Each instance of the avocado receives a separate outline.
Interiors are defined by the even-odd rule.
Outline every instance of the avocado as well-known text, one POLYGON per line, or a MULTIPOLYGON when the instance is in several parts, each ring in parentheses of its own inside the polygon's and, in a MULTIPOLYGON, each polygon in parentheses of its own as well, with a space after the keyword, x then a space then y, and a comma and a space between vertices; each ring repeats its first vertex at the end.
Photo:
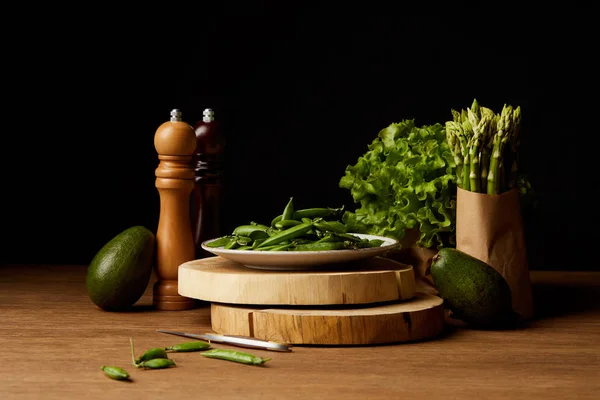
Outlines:
POLYGON ((142 226, 134 226, 121 232, 102 247, 94 257, 88 267, 86 277, 86 285, 89 296, 93 303, 105 311, 120 311, 131 307, 141 298, 149 283, 153 269, 155 249, 155 235, 149 230, 142 226))
POLYGON ((503 276, 487 263, 455 248, 441 248, 432 260, 431 269, 432 278, 440 297, 444 300, 454 317, 474 326, 505 326, 515 322, 517 316, 512 307, 512 299, 510 287, 503 276))

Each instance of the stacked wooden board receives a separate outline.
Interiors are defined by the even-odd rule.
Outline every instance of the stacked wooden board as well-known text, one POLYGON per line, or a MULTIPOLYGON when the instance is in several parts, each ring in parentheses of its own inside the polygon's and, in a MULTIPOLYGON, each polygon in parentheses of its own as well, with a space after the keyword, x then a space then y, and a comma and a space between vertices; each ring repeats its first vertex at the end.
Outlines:
POLYGON ((178 289, 181 295, 211 303, 211 324, 214 331, 221 334, 249 336, 284 343, 310 345, 359 345, 393 343, 430 339, 442 332, 445 322, 442 298, 416 292, 413 267, 393 260, 378 256, 345 265, 330 265, 322 269, 294 271, 255 269, 217 256, 189 261, 179 266, 178 289))

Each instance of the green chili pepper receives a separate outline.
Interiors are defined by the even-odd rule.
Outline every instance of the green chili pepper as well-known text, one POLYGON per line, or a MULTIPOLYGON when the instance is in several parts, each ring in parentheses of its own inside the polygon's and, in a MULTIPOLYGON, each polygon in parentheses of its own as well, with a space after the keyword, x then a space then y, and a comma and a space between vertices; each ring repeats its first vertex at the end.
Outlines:
POLYGON ((147 369, 162 369, 167 368, 171 366, 175 366, 176 365, 174 361, 170 359, 166 358, 155 358, 141 363, 137 366, 139 367, 147 369))
POLYGON ((272 359, 270 358, 262 358, 251 354, 238 351, 231 350, 225 349, 213 349, 200 353, 206 357, 220 359, 230 361, 251 365, 261 365, 272 359))
POLYGON ((105 375, 112 379, 117 380, 128 380, 129 378, 129 374, 123 369, 119 367, 113 366, 101 366, 101 370, 105 373, 105 375))
POLYGON ((346 246, 344 242, 341 242, 318 242, 306 244, 301 244, 297 245, 292 249, 295 251, 320 251, 337 250, 344 249, 346 246))
POLYGON ((282 220, 293 220, 294 218, 294 210, 293 197, 291 197, 288 202, 282 214, 282 220))
POLYGON ((256 247, 259 249, 269 245, 279 244, 286 240, 289 240, 301 236, 312 229, 312 223, 304 223, 297 225, 282 231, 275 235, 271 236, 256 247))
POLYGON ((200 351, 208 349, 211 347, 210 343, 199 341, 194 341, 192 342, 187 342, 167 347, 163 350, 174 352, 187 352, 200 351))

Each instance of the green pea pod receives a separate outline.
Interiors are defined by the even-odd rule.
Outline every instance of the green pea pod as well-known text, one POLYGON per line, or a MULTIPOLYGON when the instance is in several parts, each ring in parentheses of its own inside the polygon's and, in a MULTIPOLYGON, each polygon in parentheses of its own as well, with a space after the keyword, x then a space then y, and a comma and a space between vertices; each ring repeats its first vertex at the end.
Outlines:
POLYGON ((380 247, 384 242, 384 240, 378 239, 370 239, 372 240, 368 240, 367 245, 369 247, 380 247))
POLYGON ((315 242, 315 240, 310 238, 304 237, 300 238, 295 238, 293 242, 297 245, 300 244, 304 244, 311 243, 315 242))
POLYGON ((246 236, 238 236, 236 240, 237 244, 237 245, 242 246, 250 245, 253 241, 254 240, 250 237, 246 236))
MULTIPOLYGON (((338 208, 312 208, 297 210, 295 210, 292 219, 297 220, 302 220, 303 218, 307 218, 311 220, 315 218, 329 218, 339 219, 343 214, 344 206, 338 208)), ((271 223, 271 227, 274 227, 276 223, 283 219, 283 215, 278 215, 273 219, 271 223)))
POLYGON ((273 227, 270 227, 267 231, 268 235, 270 236, 274 236, 274 235, 279 233, 281 230, 278 229, 273 227))
POLYGON ((292 245, 291 244, 292 242, 288 240, 285 241, 281 243, 267 246, 263 247, 258 247, 254 249, 257 251, 271 251, 276 248, 282 246, 292 245))
POLYGON ((249 236, 252 240, 260 239, 264 239, 269 237, 269 233, 265 230, 266 231, 261 230, 257 230, 252 232, 251 232, 249 236))
POLYGON ((105 373, 105 375, 112 379, 117 380, 128 380, 129 378, 129 374, 123 369, 119 367, 113 366, 101 366, 101 370, 105 373))
POLYGON ((252 237, 251 236, 251 234, 257 232, 261 232, 265 235, 267 229, 262 227, 263 226, 249 224, 247 225, 241 225, 235 228, 232 235, 252 237))
POLYGON ((271 227, 275 227, 275 224, 280 221, 282 220, 283 215, 279 215, 275 217, 271 222, 271 227))
POLYGON ((367 239, 363 239, 359 242, 355 243, 356 248, 369 248, 380 247, 384 242, 383 240, 379 239, 373 239, 369 240, 367 239))
POLYGON ((271 247, 269 247, 268 251, 283 251, 287 250, 294 245, 292 244, 294 243, 285 243, 287 244, 283 244, 275 245, 271 247))
POLYGON ((208 349, 212 346, 208 342, 196 341, 192 342, 188 342, 182 343, 167 347, 163 350, 171 352, 187 352, 200 351, 208 349))
POLYGON ((167 354, 164 349, 165 348, 152 348, 148 350, 144 353, 144 354, 135 360, 135 364, 139 364, 142 362, 157 358, 167 358, 167 354))
POLYGON ((136 359, 135 354, 134 343, 132 338, 130 338, 130 346, 132 362, 133 365, 138 368, 142 367, 146 363, 156 359, 167 359, 168 356, 164 348, 152 348, 146 351, 143 355, 136 359))
POLYGON ((308 244, 304 244, 296 245, 293 250, 296 251, 322 251, 337 250, 344 249, 346 246, 344 242, 338 242, 317 242, 308 244))
POLYGON ((312 229, 312 223, 304 223, 297 225, 282 231, 275 235, 271 236, 257 246, 257 249, 263 248, 263 247, 276 244, 280 244, 286 240, 290 240, 297 237, 301 236, 312 229))
POLYGON ((290 227, 298 225, 302 223, 301 221, 288 219, 284 219, 275 223, 275 227, 278 229, 286 229, 290 227))
POLYGON ((231 241, 231 238, 228 236, 224 236, 219 238, 218 238, 206 244, 207 247, 215 248, 216 247, 220 247, 224 246, 231 241))
POLYGON ((231 239, 228 243, 223 246, 225 250, 226 249, 234 249, 240 246, 240 245, 237 238, 231 239))
POLYGON ((162 369, 174 366, 177 364, 171 359, 165 358, 156 358, 146 361, 145 361, 139 364, 139 368, 140 367, 147 369, 162 369))
POLYGON ((363 240, 363 239, 357 236, 351 234, 345 233, 339 233, 338 236, 339 237, 345 240, 352 241, 350 242, 358 243, 363 240))
POLYGON ((262 358, 248 353, 237 351, 225 349, 213 349, 201 353, 204 357, 219 359, 236 362, 244 364, 253 365, 262 365, 272 358, 262 358))
POLYGON ((282 220, 290 220, 294 219, 294 210, 293 197, 291 197, 283 211, 282 216, 282 220))
POLYGON ((353 248, 366 248, 373 247, 369 245, 369 240, 367 239, 362 239, 358 242, 348 242, 349 246, 353 248))
POLYGON ((267 231, 269 228, 269 226, 252 221, 251 220, 250 224, 257 227, 258 228, 264 231, 267 231))
POLYGON ((261 243, 266 239, 257 239, 252 243, 251 248, 254 249, 261 243))
POLYGON ((338 236, 330 234, 325 234, 325 236, 324 236, 316 242, 315 243, 334 242, 338 242, 342 241, 338 236))
POLYGON ((338 221, 330 221, 318 220, 313 222, 314 227, 322 231, 327 232, 342 233, 346 233, 346 226, 342 223, 338 221))
POLYGON ((297 210, 294 213, 294 219, 300 220, 303 218, 311 218, 309 219, 332 217, 336 218, 340 216, 343 211, 344 207, 339 208, 313 208, 297 210))
POLYGON ((252 250, 252 246, 250 245, 244 245, 242 246, 238 247, 234 250, 252 250))

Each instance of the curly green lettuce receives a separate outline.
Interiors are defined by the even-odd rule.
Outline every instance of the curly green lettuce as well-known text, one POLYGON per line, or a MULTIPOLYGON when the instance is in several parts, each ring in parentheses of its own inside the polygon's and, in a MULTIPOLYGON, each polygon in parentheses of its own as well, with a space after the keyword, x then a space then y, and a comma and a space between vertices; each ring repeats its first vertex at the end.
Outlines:
POLYGON ((407 229, 418 228, 421 233, 417 245, 428 248, 455 247, 456 187, 456 164, 447 142, 445 127, 440 124, 415 126, 414 120, 404 120, 398 123, 393 123, 380 131, 378 135, 368 147, 368 151, 358 159, 357 164, 346 166, 345 175, 339 180, 339 187, 349 190, 355 203, 361 206, 353 211, 346 211, 342 219, 350 231, 402 239, 407 229))

